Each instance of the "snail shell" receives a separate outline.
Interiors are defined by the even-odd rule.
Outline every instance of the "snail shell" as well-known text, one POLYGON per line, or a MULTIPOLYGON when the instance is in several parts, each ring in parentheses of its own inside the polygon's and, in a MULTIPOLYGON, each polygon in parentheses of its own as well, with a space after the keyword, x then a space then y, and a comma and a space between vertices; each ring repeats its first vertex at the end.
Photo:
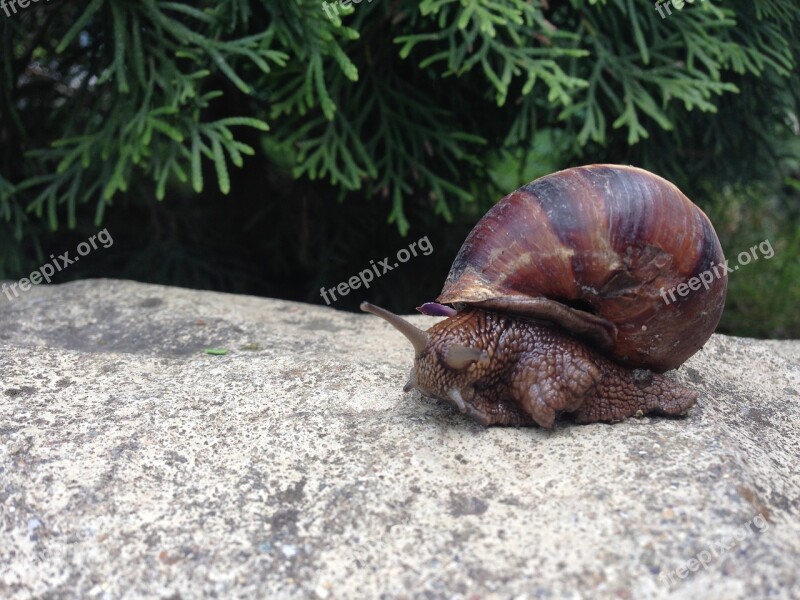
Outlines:
POLYGON ((639 168, 614 165, 592 165, 568 169, 535 180, 500 200, 476 225, 459 251, 437 302, 451 304, 458 310, 471 306, 557 323, 570 332, 591 342, 611 359, 632 368, 646 368, 659 372, 677 367, 703 346, 718 324, 724 305, 728 280, 723 273, 684 295, 667 293, 725 261, 719 240, 708 217, 669 181, 639 168))

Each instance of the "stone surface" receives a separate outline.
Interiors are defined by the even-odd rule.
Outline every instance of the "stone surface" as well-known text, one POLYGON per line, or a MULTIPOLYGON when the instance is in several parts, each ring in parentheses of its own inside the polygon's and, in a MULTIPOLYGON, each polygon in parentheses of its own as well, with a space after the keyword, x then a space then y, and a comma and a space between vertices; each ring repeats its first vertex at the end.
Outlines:
MULTIPOLYGON (((483 428, 440 403, 401 392, 413 355, 403 337, 377 318, 295 303, 123 282, 98 280, 35 289, 0 305, 0 597, 159 597, 390 598, 800 598, 800 342, 767 342, 716 336, 675 375, 702 394, 698 405, 683 419, 644 418, 613 425, 560 423, 556 430, 483 428), (229 350, 224 356, 205 353, 210 348, 229 350)), ((411 320, 424 327, 436 320, 418 315, 411 320)))

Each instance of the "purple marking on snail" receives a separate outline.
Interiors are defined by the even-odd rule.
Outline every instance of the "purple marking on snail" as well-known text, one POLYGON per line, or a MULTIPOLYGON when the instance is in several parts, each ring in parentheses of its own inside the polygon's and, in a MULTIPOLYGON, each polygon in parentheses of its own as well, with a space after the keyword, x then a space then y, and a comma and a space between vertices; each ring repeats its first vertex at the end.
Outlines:
POLYGON ((385 310, 363 302, 361 308, 388 321, 411 341, 415 351, 414 369, 405 390, 418 389, 423 395, 447 401, 482 424, 553 426, 559 413, 571 413, 576 422, 612 422, 650 413, 682 415, 697 401, 697 393, 680 386, 660 373, 677 367, 703 346, 714 330, 723 311, 727 282, 724 278, 668 305, 664 303, 659 290, 674 287, 725 260, 717 236, 707 216, 671 183, 642 169, 613 165, 592 165, 568 169, 536 180, 503 198, 477 223, 457 255, 439 298, 420 307, 422 313, 448 317, 425 332, 385 310))
POLYGON ((443 316, 447 317, 454 316, 459 312, 453 308, 440 304, 432 302, 428 302, 416 308, 420 313, 429 316, 443 316))

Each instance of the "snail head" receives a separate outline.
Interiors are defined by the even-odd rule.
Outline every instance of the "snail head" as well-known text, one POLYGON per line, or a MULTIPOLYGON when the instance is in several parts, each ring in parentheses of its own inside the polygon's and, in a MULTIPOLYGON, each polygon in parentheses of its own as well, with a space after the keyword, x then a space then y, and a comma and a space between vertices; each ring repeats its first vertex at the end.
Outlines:
POLYGON ((460 338, 468 337, 474 340, 474 336, 461 335, 469 328, 471 320, 453 316, 438 323, 425 332, 387 310, 363 301, 361 309, 382 318, 403 334, 413 345, 415 352, 415 359, 409 380, 404 387, 405 392, 417 389, 425 396, 441 399, 455 404, 461 412, 465 412, 475 393, 474 384, 489 372, 490 357, 486 350, 473 347, 463 342, 460 338))

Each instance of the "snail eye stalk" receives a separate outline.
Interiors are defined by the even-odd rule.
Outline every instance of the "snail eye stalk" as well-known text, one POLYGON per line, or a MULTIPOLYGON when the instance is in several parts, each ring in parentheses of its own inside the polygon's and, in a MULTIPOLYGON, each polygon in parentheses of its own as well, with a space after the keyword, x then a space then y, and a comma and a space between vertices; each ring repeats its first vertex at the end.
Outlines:
POLYGON ((385 309, 363 301, 360 306, 361 310, 375 315, 383 319, 404 335, 412 344, 415 350, 417 357, 426 349, 429 342, 429 337, 427 333, 419 329, 398 316, 385 309))

